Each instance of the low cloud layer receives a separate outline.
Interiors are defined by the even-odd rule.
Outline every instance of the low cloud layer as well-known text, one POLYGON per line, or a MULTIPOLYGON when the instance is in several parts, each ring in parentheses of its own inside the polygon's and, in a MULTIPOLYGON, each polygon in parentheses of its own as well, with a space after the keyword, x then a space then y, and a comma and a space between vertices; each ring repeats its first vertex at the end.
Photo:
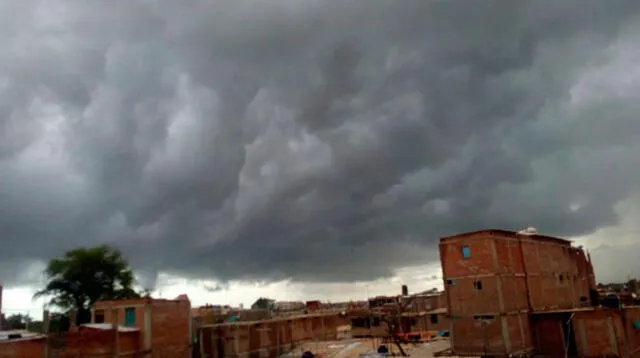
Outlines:
POLYGON ((159 270, 194 278, 229 280, 344 282, 387 276, 396 268, 437 260, 435 245, 439 237, 467 230, 491 227, 514 229, 536 225, 543 233, 571 236, 586 235, 618 221, 614 206, 637 189, 640 170, 640 105, 635 95, 640 88, 637 45, 639 5, 638 1, 404 1, 400 4, 388 1, 140 1, 93 1, 8 2, 1 4, 0 99, 0 263, 0 279, 13 285, 22 282, 20 263, 45 260, 69 248, 105 242, 120 246, 137 270, 151 282, 159 270))

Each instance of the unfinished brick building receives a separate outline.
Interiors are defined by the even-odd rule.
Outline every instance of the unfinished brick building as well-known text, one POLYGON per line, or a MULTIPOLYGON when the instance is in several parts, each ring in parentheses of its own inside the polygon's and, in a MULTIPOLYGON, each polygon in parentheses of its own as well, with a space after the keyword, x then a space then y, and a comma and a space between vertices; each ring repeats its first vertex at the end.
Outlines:
POLYGON ((122 326, 139 328, 141 337, 140 348, 143 357, 164 357, 187 358, 191 356, 192 339, 193 339, 190 301, 183 295, 173 300, 147 298, 124 300, 97 301, 92 311, 92 323, 101 323, 110 324, 115 321, 122 326))
POLYGON ((538 235, 531 231, 515 232, 500 230, 481 230, 440 239, 440 254, 449 312, 451 319, 450 325, 452 349, 459 354, 488 354, 497 356, 522 353, 533 349, 530 312, 572 308, 588 306, 591 293, 595 288, 595 279, 590 259, 581 248, 572 247, 570 241, 548 236, 538 235))

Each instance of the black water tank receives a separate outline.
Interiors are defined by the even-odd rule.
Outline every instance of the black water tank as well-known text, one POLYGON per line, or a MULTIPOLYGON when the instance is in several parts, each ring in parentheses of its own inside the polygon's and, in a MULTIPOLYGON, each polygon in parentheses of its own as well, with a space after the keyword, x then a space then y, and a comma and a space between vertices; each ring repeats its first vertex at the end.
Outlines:
POLYGON ((402 296, 408 296, 408 286, 406 285, 402 285, 402 296))

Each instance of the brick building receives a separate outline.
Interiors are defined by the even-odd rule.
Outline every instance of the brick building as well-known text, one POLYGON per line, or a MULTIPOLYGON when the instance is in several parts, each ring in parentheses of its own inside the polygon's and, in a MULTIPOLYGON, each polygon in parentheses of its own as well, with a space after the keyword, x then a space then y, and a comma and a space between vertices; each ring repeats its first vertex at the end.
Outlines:
POLYGON ((568 240, 536 234, 532 231, 516 232, 501 230, 481 230, 440 239, 440 255, 450 317, 451 344, 454 352, 461 354, 478 354, 507 355, 533 350, 530 313, 536 311, 567 309, 588 306, 595 287, 595 278, 589 256, 581 248, 573 247, 568 240))
POLYGON ((338 338, 338 328, 348 323, 347 319, 338 314, 310 314, 301 316, 279 317, 267 320, 251 322, 236 322, 202 326, 199 331, 199 347, 198 352, 200 357, 220 358, 225 357, 251 357, 256 356, 271 358, 279 357, 284 353, 291 352, 296 345, 305 341, 321 341, 334 340, 338 338))
POLYGON ((140 329, 141 342, 140 347, 144 357, 162 357, 169 356, 179 358, 185 358, 190 357, 193 337, 190 300, 183 295, 174 300, 146 298, 125 300, 97 301, 92 310, 92 323, 111 323, 115 321, 126 327, 134 327, 140 329))

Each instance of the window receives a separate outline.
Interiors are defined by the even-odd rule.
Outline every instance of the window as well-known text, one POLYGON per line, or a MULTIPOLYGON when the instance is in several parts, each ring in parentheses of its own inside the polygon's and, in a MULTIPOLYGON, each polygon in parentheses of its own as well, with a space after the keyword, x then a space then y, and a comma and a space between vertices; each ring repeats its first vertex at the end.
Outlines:
POLYGON ((474 319, 477 321, 485 321, 485 322, 489 321, 493 321, 495 320, 495 316, 493 315, 474 315, 474 319))
POLYGON ((447 285, 452 286, 450 285, 454 285, 455 281, 454 283, 454 280, 449 279, 445 282, 447 282, 447 285))
POLYGON ((463 258, 470 258, 471 254, 471 252, 469 246, 465 245, 463 246, 462 247, 462 254, 463 258))
POLYGON ((370 327, 368 319, 364 318, 354 318, 353 320, 352 318, 351 324, 353 328, 368 328, 370 327))
POLYGON ((380 318, 378 317, 373 317, 372 321, 372 325, 373 327, 377 327, 380 326, 380 318))
POLYGON ((124 325, 128 327, 135 326, 136 322, 136 319, 135 308, 131 307, 127 308, 125 308, 125 318, 124 325))
POLYGON ((104 311, 102 310, 96 310, 94 313, 94 322, 92 323, 104 323, 104 311))
POLYGON ((438 315, 436 314, 431 314, 430 317, 430 322, 433 324, 437 324, 438 322, 438 315))
POLYGON ((483 283, 479 280, 475 280, 473 283, 473 285, 474 289, 478 290, 482 290, 483 289, 482 284, 483 283))

